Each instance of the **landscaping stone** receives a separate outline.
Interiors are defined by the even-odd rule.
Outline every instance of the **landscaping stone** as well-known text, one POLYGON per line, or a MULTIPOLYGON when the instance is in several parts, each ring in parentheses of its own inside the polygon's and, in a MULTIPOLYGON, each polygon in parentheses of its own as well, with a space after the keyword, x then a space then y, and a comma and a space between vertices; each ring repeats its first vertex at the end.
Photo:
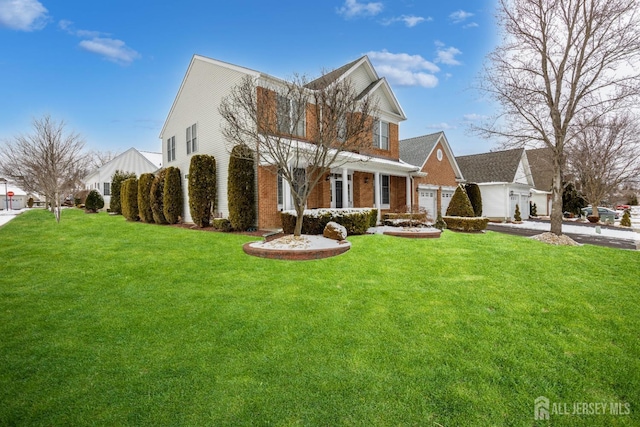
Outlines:
POLYGON ((339 241, 345 240, 347 236, 347 231, 345 227, 335 222, 329 222, 325 227, 323 232, 323 236, 330 239, 334 240, 339 241))

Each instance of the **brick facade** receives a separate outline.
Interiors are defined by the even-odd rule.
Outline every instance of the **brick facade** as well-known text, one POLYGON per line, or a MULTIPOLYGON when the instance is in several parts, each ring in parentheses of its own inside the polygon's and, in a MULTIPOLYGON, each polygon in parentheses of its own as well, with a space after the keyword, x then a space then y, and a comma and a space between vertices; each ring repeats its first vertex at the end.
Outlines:
POLYGON ((453 159, 449 158, 441 142, 438 142, 434 148, 431 154, 420 171, 428 173, 427 177, 418 177, 414 178, 412 193, 414 207, 418 205, 417 189, 419 185, 428 185, 437 187, 437 210, 441 210, 442 187, 455 187, 459 184, 456 180, 455 172, 451 164, 453 159), (442 161, 437 159, 437 149, 442 150, 442 161))

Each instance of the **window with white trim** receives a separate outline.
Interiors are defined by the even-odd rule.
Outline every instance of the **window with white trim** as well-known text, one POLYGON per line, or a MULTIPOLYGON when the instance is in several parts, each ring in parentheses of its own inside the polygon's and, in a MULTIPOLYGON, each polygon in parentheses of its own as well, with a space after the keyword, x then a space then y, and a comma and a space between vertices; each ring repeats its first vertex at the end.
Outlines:
POLYGON ((283 208, 284 195, 283 194, 284 189, 283 184, 283 176, 281 171, 278 171, 277 176, 277 200, 278 210, 282 210, 283 208))
POLYGON ((167 139, 167 161, 170 162, 176 159, 175 148, 175 136, 173 136, 167 139))
POLYGON ((277 115, 277 129, 279 133, 303 137, 305 136, 306 122, 306 111, 305 106, 299 105, 297 101, 293 100, 282 95, 277 95, 276 105, 277 115))
POLYGON ((384 121, 377 120, 374 122, 373 137, 373 146, 380 149, 385 150, 389 150, 389 123, 384 121))
POLYGON ((110 196, 110 183, 108 182, 104 182, 103 185, 103 195, 106 196, 110 196))
POLYGON ((186 128, 186 140, 187 154, 195 153, 197 150, 197 127, 195 123, 193 125, 186 128))
POLYGON ((390 176, 388 175, 380 175, 381 185, 381 203, 384 207, 386 204, 386 206, 390 205, 390 176))

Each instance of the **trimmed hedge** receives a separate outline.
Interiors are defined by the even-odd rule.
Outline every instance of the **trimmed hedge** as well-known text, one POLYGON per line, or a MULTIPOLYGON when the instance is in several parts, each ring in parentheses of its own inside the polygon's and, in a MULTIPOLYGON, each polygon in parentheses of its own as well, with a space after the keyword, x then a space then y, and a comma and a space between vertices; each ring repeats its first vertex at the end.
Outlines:
MULTIPOLYGON (((358 235, 365 234, 367 230, 371 225, 372 221, 377 221, 377 209, 342 210, 322 209, 315 210, 305 211, 303 218, 302 234, 315 235, 322 234, 326 225, 332 221, 344 226, 347 230, 347 235, 358 235)), ((293 234, 295 228, 296 218, 295 211, 286 211, 281 213, 283 232, 287 234, 293 234)))
POLYGON ((474 211, 472 207, 466 192, 460 184, 456 189, 453 195, 449 205, 446 212, 446 216, 474 217, 474 211))
POLYGON ((229 218, 231 225, 234 230, 244 231, 255 225, 256 219, 255 186, 255 171, 252 151, 245 145, 237 145, 232 149, 229 161, 227 191, 228 198, 229 218))
POLYGON ((445 216, 443 219, 448 229, 468 232, 485 230, 489 221, 489 219, 485 217, 474 217, 445 216))
POLYGON ((117 214, 122 214, 121 199, 121 186, 123 182, 127 179, 136 177, 135 173, 116 170, 114 174, 111 179, 111 184, 110 188, 111 192, 110 200, 110 204, 109 208, 110 212, 117 214))
POLYGON ((215 210, 216 206, 217 185, 216 178, 216 162, 214 157, 209 155, 195 155, 191 157, 190 164, 188 182, 189 208, 193 222, 200 227, 206 227, 210 225, 212 215, 215 210))
POLYGON ((224 218, 214 218, 212 224, 214 229, 225 232, 229 232, 232 231, 232 227, 230 222, 228 219, 224 218))
POLYGON ((411 227, 429 223, 428 222, 427 213, 425 212, 417 212, 415 213, 387 213, 383 215, 383 225, 391 226, 404 227, 411 227))
POLYGON ((96 212, 104 207, 104 199, 102 195, 98 191, 94 189, 89 192, 84 202, 86 210, 90 212, 96 212))
POLYGON ((154 223, 153 212, 151 206, 151 189, 155 176, 151 173, 146 173, 141 175, 138 181, 138 206, 140 221, 147 223, 154 223))
POLYGON ((153 181, 150 191, 150 200, 153 219, 156 224, 166 224, 168 223, 164 215, 164 184, 166 176, 166 169, 163 169, 158 172, 153 181))
POLYGON ((478 185, 474 183, 470 183, 465 185, 465 191, 468 197, 474 212, 474 217, 482 217, 482 198, 480 189, 478 185))
POLYGON ((169 224, 175 224, 179 222, 183 214, 183 197, 180 168, 174 167, 170 167, 166 169, 166 174, 164 183, 163 202, 163 212, 166 219, 169 224))
POLYGON ((122 214, 128 221, 136 221, 139 219, 138 212, 138 180, 135 178, 128 178, 122 183, 121 190, 121 202, 122 214))

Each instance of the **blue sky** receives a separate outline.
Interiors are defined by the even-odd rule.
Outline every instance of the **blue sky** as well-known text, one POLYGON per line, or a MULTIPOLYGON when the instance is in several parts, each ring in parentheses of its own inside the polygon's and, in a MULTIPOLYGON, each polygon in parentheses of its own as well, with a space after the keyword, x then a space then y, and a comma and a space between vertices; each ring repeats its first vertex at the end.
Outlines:
POLYGON ((489 151, 494 143, 469 134, 467 124, 491 113, 491 105, 471 88, 481 69, 485 56, 497 43, 497 31, 494 19, 495 0, 379 0, 260 1, 256 0, 214 1, 112 0, 108 1, 64 0, 0 0, 0 95, 0 141, 30 131, 32 118, 48 114, 84 136, 89 149, 121 152, 133 146, 141 150, 161 151, 159 133, 193 54, 199 54, 285 78, 297 73, 315 77, 322 71, 336 68, 365 54, 369 55, 379 75, 387 77, 408 118, 400 127, 400 138, 408 138, 444 130, 455 154, 460 155, 489 151))

